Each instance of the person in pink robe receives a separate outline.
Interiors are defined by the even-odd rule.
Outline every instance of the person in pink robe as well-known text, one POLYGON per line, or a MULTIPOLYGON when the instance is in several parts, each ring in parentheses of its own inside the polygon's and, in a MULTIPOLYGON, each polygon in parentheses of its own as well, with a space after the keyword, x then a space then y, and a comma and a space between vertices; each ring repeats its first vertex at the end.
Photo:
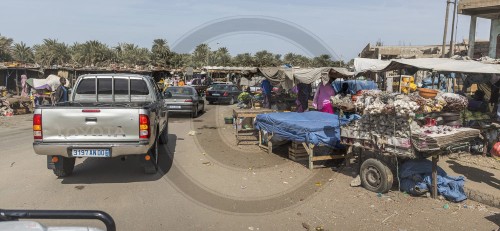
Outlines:
POLYGON ((330 102, 330 97, 335 95, 335 92, 331 84, 333 80, 328 81, 328 83, 324 84, 323 85, 323 81, 320 83, 316 91, 313 101, 313 107, 315 107, 318 111, 325 112, 330 114, 334 114, 333 108, 330 102))

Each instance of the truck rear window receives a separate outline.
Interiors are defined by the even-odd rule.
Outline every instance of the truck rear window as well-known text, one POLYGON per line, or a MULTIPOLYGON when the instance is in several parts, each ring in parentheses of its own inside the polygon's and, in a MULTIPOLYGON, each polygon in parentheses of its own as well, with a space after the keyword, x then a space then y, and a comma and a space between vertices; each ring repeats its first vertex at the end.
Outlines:
MULTIPOLYGON (((95 78, 88 78, 81 80, 76 90, 76 94, 95 94, 95 78)), ((131 87, 131 95, 148 95, 149 91, 147 85, 145 81, 141 79, 130 79, 131 87)), ((112 78, 97 78, 97 88, 98 94, 112 94, 112 78)), ((116 95, 128 95, 128 79, 120 78, 115 78, 114 89, 116 95)))
POLYGON ((95 78, 86 78, 82 80, 81 80, 76 91, 77 94, 95 94, 95 78))

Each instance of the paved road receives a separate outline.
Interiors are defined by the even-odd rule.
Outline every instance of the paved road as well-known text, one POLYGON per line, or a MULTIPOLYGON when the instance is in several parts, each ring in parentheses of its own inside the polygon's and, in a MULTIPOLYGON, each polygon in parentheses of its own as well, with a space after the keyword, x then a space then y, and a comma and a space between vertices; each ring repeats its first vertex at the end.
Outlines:
MULTIPOLYGON (((462 204, 450 204, 450 209, 443 209, 445 201, 410 197, 398 192, 391 192, 382 198, 361 188, 348 187, 353 172, 349 168, 337 173, 329 168, 317 169, 311 172, 301 165, 290 161, 279 155, 269 155, 251 146, 235 146, 231 136, 231 126, 223 124, 222 118, 230 114, 229 106, 216 106, 207 106, 207 111, 197 119, 191 119, 186 116, 176 116, 170 119, 168 145, 161 146, 161 172, 154 175, 144 175, 136 159, 130 158, 125 161, 117 159, 78 159, 73 176, 62 179, 57 178, 46 167, 46 157, 35 155, 31 147, 32 137, 30 116, 21 116, 0 120, 0 207, 14 209, 96 209, 106 211, 114 217, 119 230, 305 230, 304 226, 313 229, 320 226, 330 230, 367 230, 380 229, 397 230, 448 229, 465 230, 492 230, 500 225, 500 216, 496 210, 468 200, 466 209, 462 204), (197 131, 195 136, 188 135, 189 131, 197 131)), ((52 225, 67 225, 72 224, 104 227, 99 222, 87 221, 43 221, 52 225)))

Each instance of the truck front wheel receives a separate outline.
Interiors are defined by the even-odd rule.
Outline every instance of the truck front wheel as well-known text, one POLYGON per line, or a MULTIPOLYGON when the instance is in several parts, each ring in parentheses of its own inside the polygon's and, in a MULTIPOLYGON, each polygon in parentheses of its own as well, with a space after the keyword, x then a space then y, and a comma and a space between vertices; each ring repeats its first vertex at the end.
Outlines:
POLYGON ((70 158, 66 157, 58 156, 59 159, 57 163, 55 163, 55 165, 53 169, 54 174, 59 177, 65 177, 71 175, 73 171, 75 164, 75 159, 77 158, 70 158))

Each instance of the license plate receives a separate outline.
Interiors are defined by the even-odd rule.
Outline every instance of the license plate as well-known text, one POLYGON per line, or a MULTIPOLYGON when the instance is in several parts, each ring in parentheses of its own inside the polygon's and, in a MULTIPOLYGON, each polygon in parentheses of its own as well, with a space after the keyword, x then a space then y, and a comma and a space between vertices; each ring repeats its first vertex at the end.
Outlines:
POLYGON ((211 94, 214 96, 220 96, 220 94, 211 94))
POLYGON ((72 156, 77 157, 110 157, 110 150, 108 149, 72 149, 72 156))
POLYGON ((178 109, 182 108, 180 107, 182 106, 171 105, 167 108, 178 109))

